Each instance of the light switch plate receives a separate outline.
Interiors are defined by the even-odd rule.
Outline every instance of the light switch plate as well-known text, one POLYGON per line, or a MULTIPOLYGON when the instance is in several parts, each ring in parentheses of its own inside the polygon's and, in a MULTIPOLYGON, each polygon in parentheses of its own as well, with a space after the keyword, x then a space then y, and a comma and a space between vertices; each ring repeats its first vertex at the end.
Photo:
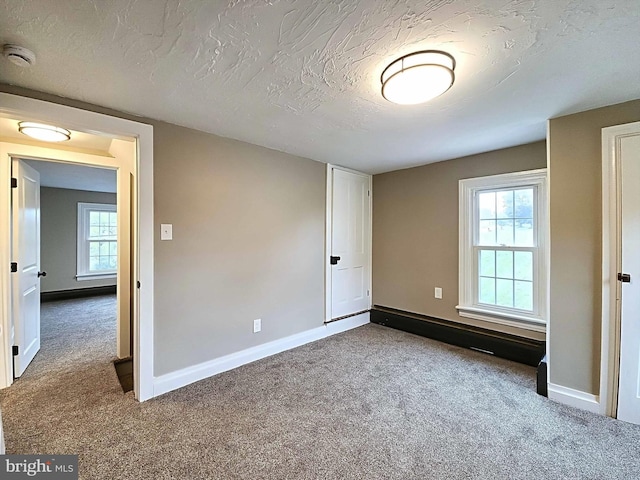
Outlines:
POLYGON ((172 224, 161 224, 161 240, 172 240, 172 224))
POLYGON ((435 298, 438 299, 442 299, 442 288, 440 287, 435 287, 434 294, 435 298))

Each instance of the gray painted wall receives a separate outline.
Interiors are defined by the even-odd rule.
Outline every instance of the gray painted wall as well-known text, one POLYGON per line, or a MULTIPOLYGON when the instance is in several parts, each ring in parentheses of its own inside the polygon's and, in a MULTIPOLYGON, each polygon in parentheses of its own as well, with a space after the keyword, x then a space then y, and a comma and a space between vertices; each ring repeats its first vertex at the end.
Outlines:
POLYGON ((550 334, 550 382, 596 395, 599 391, 602 297, 602 167, 601 128, 640 120, 640 99, 550 120, 549 125, 550 212, 551 248, 550 307, 551 311, 550 334))
POLYGON ((173 223, 173 241, 164 241, 155 236, 155 374, 159 375, 324 325, 324 283, 325 165, 261 147, 163 123, 154 123, 154 174, 155 224, 158 232, 161 223, 173 223), (262 318, 262 332, 252 333, 253 319, 262 318))
POLYGON ((116 194, 45 187, 41 187, 41 269, 47 272, 47 276, 41 279, 41 292, 47 292, 117 284, 115 279, 77 281, 75 277, 77 272, 76 268, 77 260, 77 202, 116 204, 116 194))
MULTIPOLYGON (((546 167, 546 152, 545 141, 378 175, 373 177, 373 300, 374 304, 474 325, 520 334, 527 334, 516 329, 460 317, 455 308, 458 302, 458 180, 463 179, 546 167), (443 299, 434 299, 435 286, 443 288, 443 299)), ((543 335, 533 335, 543 339, 543 335)))

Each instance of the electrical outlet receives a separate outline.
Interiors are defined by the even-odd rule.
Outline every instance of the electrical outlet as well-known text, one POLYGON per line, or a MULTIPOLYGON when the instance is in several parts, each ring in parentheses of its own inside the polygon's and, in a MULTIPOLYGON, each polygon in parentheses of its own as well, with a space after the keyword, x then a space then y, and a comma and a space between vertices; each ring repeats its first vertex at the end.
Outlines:
POLYGON ((442 288, 440 287, 435 287, 434 294, 435 298, 438 299, 442 299, 442 288))
POLYGON ((261 331, 261 319, 255 319, 253 322, 253 333, 257 333, 261 331))

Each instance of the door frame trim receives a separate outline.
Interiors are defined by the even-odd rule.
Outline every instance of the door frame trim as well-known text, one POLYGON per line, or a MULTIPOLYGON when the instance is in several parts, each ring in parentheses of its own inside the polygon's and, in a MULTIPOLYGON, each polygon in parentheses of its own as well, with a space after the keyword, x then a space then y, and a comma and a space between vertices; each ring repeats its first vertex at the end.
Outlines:
MULTIPOLYGON (((0 92, 0 117, 60 124, 67 128, 93 134, 104 134, 117 138, 132 137, 136 139, 137 152, 135 166, 136 187, 135 206, 132 212, 135 218, 133 234, 135 249, 133 280, 142 283, 134 299, 133 323, 134 327, 134 374, 135 396, 140 402, 153 397, 153 353, 154 265, 153 181, 153 129, 151 125, 27 97, 0 92)), ((8 386, 12 383, 11 359, 8 341, 8 330, 11 319, 11 280, 9 269, 0 269, 0 323, 2 339, 0 343, 0 388, 8 386)), ((0 224, 4 233, 0 235, 0 265, 9 265, 10 259, 10 168, 9 156, 1 155, 0 160, 0 191, 0 205, 7 206, 0 209, 0 224)))
POLYGON ((617 418, 618 388, 620 361, 621 297, 621 288, 616 276, 621 267, 621 195, 620 158, 621 138, 640 134, 640 121, 627 124, 602 128, 602 310, 601 343, 600 386, 599 396, 600 402, 600 413, 612 417, 617 418))
POLYGON ((324 323, 332 322, 332 291, 331 268, 329 261, 331 255, 332 231, 332 214, 333 200, 332 195, 333 191, 332 172, 335 169, 365 177, 368 179, 368 188, 370 193, 368 209, 369 215, 369 224, 368 239, 369 257, 368 255, 369 273, 368 284, 369 296, 368 309, 371 309, 373 293, 372 288, 372 222, 373 218, 372 211, 373 190, 372 185, 372 175, 347 168, 328 163, 326 171, 326 210, 325 233, 325 300, 324 323))

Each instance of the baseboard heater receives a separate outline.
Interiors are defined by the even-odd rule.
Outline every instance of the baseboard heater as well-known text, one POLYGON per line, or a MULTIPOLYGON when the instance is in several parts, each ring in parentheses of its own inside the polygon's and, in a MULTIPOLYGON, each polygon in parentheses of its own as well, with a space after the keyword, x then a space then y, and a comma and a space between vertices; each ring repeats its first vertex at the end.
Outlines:
POLYGON ((98 296, 103 295, 116 294, 117 290, 116 284, 109 286, 103 286, 74 289, 64 290, 45 292, 41 292, 41 302, 46 302, 60 300, 98 296))
POLYGON ((532 366, 538 367, 545 354, 545 342, 492 331, 476 327, 458 324, 454 322, 386 307, 375 305, 372 309, 370 315, 370 322, 397 329, 458 346, 471 349, 532 366))

